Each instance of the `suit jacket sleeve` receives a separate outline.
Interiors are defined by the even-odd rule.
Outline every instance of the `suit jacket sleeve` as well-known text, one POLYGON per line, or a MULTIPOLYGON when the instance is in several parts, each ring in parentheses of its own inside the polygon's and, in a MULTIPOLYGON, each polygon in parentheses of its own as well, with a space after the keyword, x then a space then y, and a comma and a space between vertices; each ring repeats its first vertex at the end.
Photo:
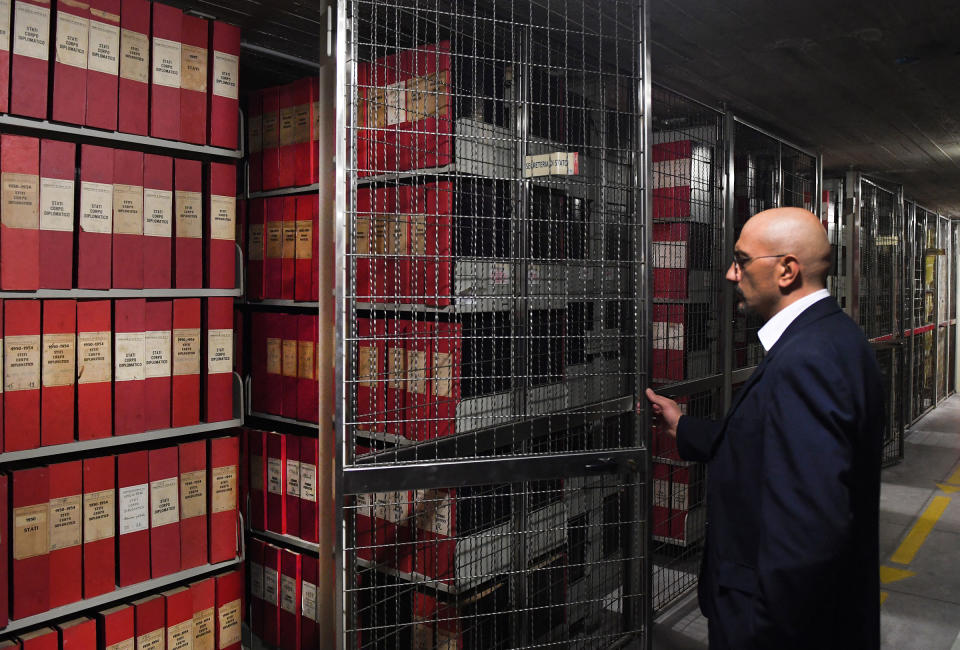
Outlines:
POLYGON ((683 460, 698 462, 708 462, 713 456, 721 432, 721 423, 714 421, 684 415, 679 418, 677 429, 677 444, 679 455, 683 460))
POLYGON ((866 406, 854 404, 854 395, 862 395, 862 391, 851 389, 851 373, 844 371, 835 353, 805 350, 778 359, 778 368, 769 368, 772 382, 763 430, 762 482, 760 499, 758 573, 761 596, 757 620, 758 647, 805 648, 818 646, 816 622, 826 620, 836 608, 844 585, 835 584, 837 569, 851 545, 852 536, 850 479, 857 414, 866 406))

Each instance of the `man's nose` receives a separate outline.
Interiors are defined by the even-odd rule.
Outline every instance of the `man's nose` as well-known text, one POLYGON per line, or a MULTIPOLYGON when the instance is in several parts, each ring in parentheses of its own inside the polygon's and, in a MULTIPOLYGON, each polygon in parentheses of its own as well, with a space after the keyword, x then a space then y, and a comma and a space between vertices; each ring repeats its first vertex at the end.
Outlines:
POLYGON ((733 283, 738 283, 738 276, 736 266, 732 261, 728 269, 725 278, 729 281, 733 283))

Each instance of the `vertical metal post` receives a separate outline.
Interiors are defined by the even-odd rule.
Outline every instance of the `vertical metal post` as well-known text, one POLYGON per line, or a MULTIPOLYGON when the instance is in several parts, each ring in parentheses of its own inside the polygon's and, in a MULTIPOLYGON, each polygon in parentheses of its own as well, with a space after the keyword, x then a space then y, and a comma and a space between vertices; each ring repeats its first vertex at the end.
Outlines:
POLYGON ((847 312, 856 323, 860 324, 860 306, 861 256, 860 252, 861 186, 861 178, 858 172, 848 172, 845 179, 844 218, 846 224, 847 242, 848 307, 847 312))
POLYGON ((776 184, 775 207, 783 207, 783 143, 778 138, 777 143, 777 167, 775 179, 776 184))
POLYGON ((823 168, 823 157, 822 153, 818 153, 815 160, 815 167, 812 203, 814 209, 814 213, 822 220, 823 168))
POLYGON ((939 212, 934 215, 934 222, 935 234, 932 253, 934 257, 933 264, 933 285, 934 289, 933 308, 933 354, 934 358, 933 377, 933 395, 932 406, 935 407, 939 402, 940 350, 940 337, 939 333, 940 325, 940 281, 939 269, 940 261, 938 252, 941 246, 940 237, 940 222, 941 216, 939 212))
POLYGON ((905 413, 905 422, 912 422, 915 405, 914 384, 914 358, 915 338, 912 331, 916 328, 915 302, 916 298, 915 274, 916 258, 915 232, 916 206, 913 202, 904 205, 905 227, 906 265, 905 263, 906 281, 907 311, 905 323, 909 334, 905 343, 904 357, 907 368, 907 385, 904 393, 906 398, 905 413))
MULTIPOLYGON (((724 128, 726 177, 724 183, 723 240, 723 264, 729 264, 732 258, 735 241, 735 168, 736 122, 733 114, 726 111, 724 128)), ((723 282, 723 312, 720 320, 722 330, 721 334, 723 343, 723 413, 729 409, 732 401, 733 341, 734 315, 734 295, 733 286, 728 282, 723 282)))

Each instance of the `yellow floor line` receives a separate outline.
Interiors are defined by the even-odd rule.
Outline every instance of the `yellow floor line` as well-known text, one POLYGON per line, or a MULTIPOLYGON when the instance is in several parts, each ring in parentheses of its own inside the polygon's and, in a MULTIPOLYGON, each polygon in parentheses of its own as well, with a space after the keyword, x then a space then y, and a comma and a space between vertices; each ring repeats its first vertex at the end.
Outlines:
POLYGON ((946 482, 950 484, 960 484, 960 465, 957 469, 946 482))
POLYGON ((885 602, 889 596, 889 592, 884 591, 880 591, 880 605, 882 606, 885 602))
POLYGON ((936 523, 942 515, 950 502, 950 497, 936 496, 913 525, 906 537, 892 556, 890 561, 903 565, 908 565, 924 542, 936 523))

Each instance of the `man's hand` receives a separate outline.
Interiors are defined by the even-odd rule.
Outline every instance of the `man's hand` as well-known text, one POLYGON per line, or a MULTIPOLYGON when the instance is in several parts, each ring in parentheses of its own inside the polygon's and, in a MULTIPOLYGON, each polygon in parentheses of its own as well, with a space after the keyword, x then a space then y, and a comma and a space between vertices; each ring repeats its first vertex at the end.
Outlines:
POLYGON ((678 422, 682 413, 680 407, 674 400, 658 395, 651 389, 647 387, 645 394, 651 404, 652 414, 652 421, 672 437, 676 439, 678 422))

